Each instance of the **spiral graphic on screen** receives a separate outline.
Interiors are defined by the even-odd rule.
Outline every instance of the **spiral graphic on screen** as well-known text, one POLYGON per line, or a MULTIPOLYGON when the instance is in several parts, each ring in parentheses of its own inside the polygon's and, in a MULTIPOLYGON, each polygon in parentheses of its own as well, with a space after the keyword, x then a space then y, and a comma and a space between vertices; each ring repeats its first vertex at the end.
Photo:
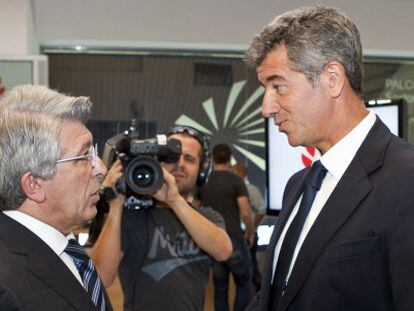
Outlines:
POLYGON ((237 101, 241 91, 245 86, 247 80, 243 80, 234 83, 229 93, 224 109, 217 109, 213 98, 208 98, 201 104, 210 122, 209 124, 203 124, 191 117, 185 114, 180 115, 175 122, 176 125, 181 125, 192 126, 206 135, 210 138, 229 128, 238 132, 236 138, 230 147, 239 152, 260 169, 264 171, 266 167, 265 159, 246 149, 250 146, 265 148, 265 144, 264 140, 259 140, 254 138, 255 135, 264 133, 265 129, 264 120, 261 114, 261 108, 259 99, 264 94, 264 88, 260 86, 243 102, 237 101))

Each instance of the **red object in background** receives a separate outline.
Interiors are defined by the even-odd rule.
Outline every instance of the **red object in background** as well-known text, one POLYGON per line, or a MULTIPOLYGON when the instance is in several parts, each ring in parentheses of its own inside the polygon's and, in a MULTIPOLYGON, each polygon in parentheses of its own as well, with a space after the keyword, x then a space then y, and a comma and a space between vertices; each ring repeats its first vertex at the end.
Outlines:
POLYGON ((2 82, 2 78, 0 76, 0 96, 6 91, 6 87, 2 86, 4 87, 1 86, 2 82))
POLYGON ((310 166, 313 162, 315 154, 315 147, 306 147, 306 149, 309 154, 310 155, 302 153, 301 158, 303 163, 305 167, 310 166))

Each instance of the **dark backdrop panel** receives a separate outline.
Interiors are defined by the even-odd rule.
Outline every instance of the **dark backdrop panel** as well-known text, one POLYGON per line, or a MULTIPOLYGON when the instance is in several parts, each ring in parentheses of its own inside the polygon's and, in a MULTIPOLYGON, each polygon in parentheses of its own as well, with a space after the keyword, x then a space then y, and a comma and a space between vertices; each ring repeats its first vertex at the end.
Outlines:
POLYGON ((144 138, 152 137, 177 123, 185 123, 198 127, 208 134, 212 146, 224 142, 233 147, 235 161, 244 161, 249 166, 249 180, 264 190, 266 184, 263 164, 265 160, 264 125, 260 111, 261 95, 250 98, 259 88, 255 72, 247 70, 241 57, 221 57, 178 55, 113 55, 69 54, 49 54, 50 86, 62 92, 78 95, 90 96, 94 104, 93 116, 88 125, 101 149, 106 139, 128 128, 131 118, 137 118, 139 125, 140 135, 144 138), (238 121, 233 123, 236 116, 238 121))

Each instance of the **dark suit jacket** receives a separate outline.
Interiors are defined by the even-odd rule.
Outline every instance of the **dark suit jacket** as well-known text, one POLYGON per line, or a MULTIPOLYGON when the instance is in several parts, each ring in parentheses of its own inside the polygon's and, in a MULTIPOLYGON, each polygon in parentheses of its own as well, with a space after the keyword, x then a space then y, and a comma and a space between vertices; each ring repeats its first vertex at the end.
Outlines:
MULTIPOLYGON (((0 212, 0 310, 26 310, 35 311, 62 310, 97 311, 89 295, 60 258, 54 253, 50 247, 29 230, 17 222, 0 212)), ((113 310, 110 306, 108 310, 113 310)))
MULTIPOLYGON (((323 208, 307 236, 298 255, 284 295, 281 299, 278 310, 331 311, 388 310, 414 310, 414 147, 391 134, 382 122, 378 119, 323 208)), ((270 292, 274 249, 285 224, 301 192, 304 180, 309 171, 308 167, 294 175, 289 181, 285 190, 282 209, 270 243, 265 263, 264 274, 261 290, 248 309, 253 310, 267 310, 270 292)))

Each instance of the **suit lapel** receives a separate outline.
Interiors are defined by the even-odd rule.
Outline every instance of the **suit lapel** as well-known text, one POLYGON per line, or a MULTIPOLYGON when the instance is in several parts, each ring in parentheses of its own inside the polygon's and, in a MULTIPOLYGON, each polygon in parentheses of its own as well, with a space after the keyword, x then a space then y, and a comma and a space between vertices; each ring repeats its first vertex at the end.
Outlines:
POLYGON ((4 236, 3 241, 7 245, 11 252, 20 255, 27 256, 28 265, 28 269, 48 286, 77 310, 97 310, 88 294, 59 257, 40 239, 26 228, 17 222, 0 212, 0 223, 1 225, 0 236, 4 236))
POLYGON ((327 201, 308 234, 301 248, 292 271, 285 294, 281 302, 281 306, 280 310, 285 310, 298 292, 316 263, 324 249, 342 226, 369 193, 372 187, 368 177, 370 173, 377 169, 382 165, 383 155, 390 138, 390 133, 383 123, 377 119, 377 121, 358 151, 355 157, 350 164, 345 173, 327 201))
POLYGON ((61 260, 58 256, 45 256, 45 253, 41 253, 37 251, 28 253, 28 263, 30 271, 37 276, 46 284, 77 310, 85 310, 85 306, 89 305, 88 309, 92 310, 96 309, 90 297, 79 282, 61 260))
POLYGON ((363 171, 360 167, 357 172, 353 172, 354 177, 348 176, 342 179, 326 203, 305 239, 297 258, 289 280, 287 289, 283 298, 281 311, 291 302, 315 264, 325 247, 358 205, 369 192, 371 188, 371 186, 363 171))

